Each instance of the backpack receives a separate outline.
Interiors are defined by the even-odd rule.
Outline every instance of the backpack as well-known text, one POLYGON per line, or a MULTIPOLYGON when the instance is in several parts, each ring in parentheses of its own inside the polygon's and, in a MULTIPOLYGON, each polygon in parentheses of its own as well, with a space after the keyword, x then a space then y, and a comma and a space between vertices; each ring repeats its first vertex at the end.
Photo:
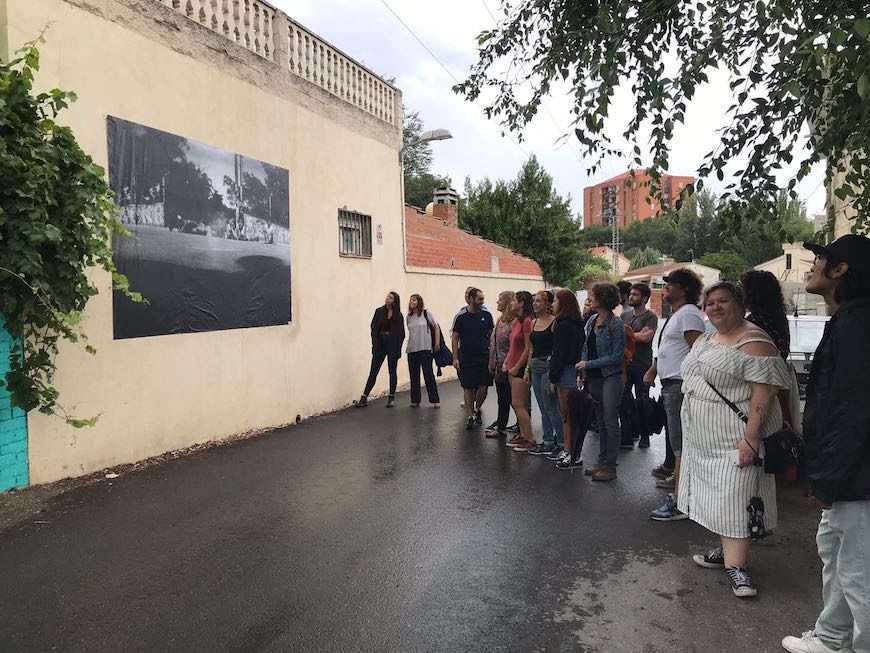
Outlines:
MULTIPOLYGON (((627 381, 627 366, 632 361, 635 347, 635 338, 633 329, 628 324, 624 323, 624 327, 626 334, 626 342, 623 354, 622 367, 623 380, 627 381)), ((616 317, 615 315, 610 322, 610 327, 611 337, 614 333, 614 324, 616 317)))

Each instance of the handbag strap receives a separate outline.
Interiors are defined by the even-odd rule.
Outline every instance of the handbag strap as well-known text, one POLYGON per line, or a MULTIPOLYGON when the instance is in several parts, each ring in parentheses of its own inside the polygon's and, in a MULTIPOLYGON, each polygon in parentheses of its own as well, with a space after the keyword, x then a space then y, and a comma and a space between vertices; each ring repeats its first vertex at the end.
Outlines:
POLYGON ((728 405, 730 409, 736 413, 744 423, 748 423, 748 416, 734 403, 730 400, 724 395, 711 383, 705 379, 705 383, 728 405))

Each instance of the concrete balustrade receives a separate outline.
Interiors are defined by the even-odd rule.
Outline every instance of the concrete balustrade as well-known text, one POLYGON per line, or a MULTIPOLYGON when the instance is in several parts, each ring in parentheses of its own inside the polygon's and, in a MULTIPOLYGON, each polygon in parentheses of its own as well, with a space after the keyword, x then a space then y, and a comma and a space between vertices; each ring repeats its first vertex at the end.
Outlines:
POLYGON ((392 125, 400 125, 402 111, 398 105, 398 92, 394 87, 283 13, 262 0, 156 0, 162 4, 268 60, 284 67, 335 96, 392 125))

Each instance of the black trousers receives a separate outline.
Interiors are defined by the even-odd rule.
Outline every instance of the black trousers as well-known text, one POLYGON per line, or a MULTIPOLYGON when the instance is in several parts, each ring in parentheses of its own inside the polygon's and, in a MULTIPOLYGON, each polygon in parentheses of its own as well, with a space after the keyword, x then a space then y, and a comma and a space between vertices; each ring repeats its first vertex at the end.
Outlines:
POLYGON ((651 435, 645 423, 643 405, 643 400, 649 396, 649 389, 643 381, 643 377, 646 371, 645 367, 633 366, 627 366, 627 380, 620 408, 621 438, 622 444, 632 444, 635 438, 651 435))
POLYGON ((372 355, 370 372, 363 395, 368 396, 375 385, 378 375, 385 359, 387 360, 389 375, 389 395, 395 395, 397 384, 397 370, 398 358, 389 357, 386 350, 379 348, 372 355))
POLYGON ((431 351, 420 351, 407 354, 410 377, 410 387, 411 403, 416 404, 421 403, 421 389, 420 376, 421 368, 430 404, 440 403, 438 389, 433 369, 433 355, 431 351))
POLYGON ((495 375, 495 382, 498 402, 498 411, 496 423, 496 428, 501 431, 504 431, 508 425, 508 421, 511 409, 511 390, 508 376, 504 373, 500 372, 495 375), (498 379, 505 377, 501 381, 498 379))

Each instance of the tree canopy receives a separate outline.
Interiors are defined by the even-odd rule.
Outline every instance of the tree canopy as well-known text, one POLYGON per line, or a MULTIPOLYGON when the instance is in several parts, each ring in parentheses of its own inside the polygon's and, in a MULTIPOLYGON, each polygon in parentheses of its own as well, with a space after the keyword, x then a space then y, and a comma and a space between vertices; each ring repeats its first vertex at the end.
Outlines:
POLYGON ((498 180, 494 183, 486 177, 474 185, 469 178, 465 183, 465 195, 459 214, 460 225, 479 236, 510 248, 537 261, 540 265, 548 282, 558 285, 574 284, 581 268, 591 262, 579 225, 572 215, 570 207, 570 198, 564 199, 555 191, 552 179, 533 155, 522 167, 516 179, 510 181, 498 180))
POLYGON ((479 36, 479 58, 467 80, 454 88, 471 100, 484 100, 486 114, 520 135, 554 85, 569 84, 573 94, 573 126, 583 154, 593 158, 592 174, 605 156, 623 156, 622 143, 605 130, 617 88, 628 88, 633 98, 633 114, 621 136, 632 150, 630 165, 649 168, 656 195, 661 172, 668 169, 674 129, 685 120, 688 104, 716 68, 728 75, 734 99, 719 130, 720 144, 705 156, 698 170, 699 182, 686 188, 687 196, 703 186, 703 179, 714 173, 722 181, 729 163, 740 161, 738 170, 728 169, 738 180, 726 187, 733 202, 745 205, 755 197, 763 220, 772 215, 780 190, 793 190, 817 162, 828 159, 826 181, 836 183, 835 195, 852 203, 858 215, 857 230, 870 226, 870 49, 870 22, 866 0, 827 1, 809 0, 734 0, 726 3, 697 0, 618 0, 595 2, 522 0, 512 5, 503 2, 505 18, 493 29, 479 36), (785 183, 776 179, 784 166, 796 165, 798 173, 785 183), (649 144, 639 142, 649 133, 649 144))

